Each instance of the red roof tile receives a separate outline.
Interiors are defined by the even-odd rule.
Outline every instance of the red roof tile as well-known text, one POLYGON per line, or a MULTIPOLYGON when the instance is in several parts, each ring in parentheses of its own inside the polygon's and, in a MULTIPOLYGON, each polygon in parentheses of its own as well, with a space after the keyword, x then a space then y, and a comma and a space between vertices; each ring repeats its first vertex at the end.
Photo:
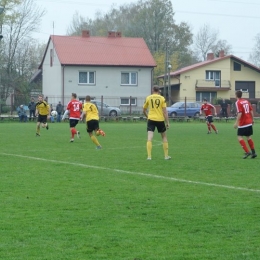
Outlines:
POLYGON ((54 43, 58 58, 62 65, 87 65, 110 66, 136 66, 155 67, 156 64, 145 42, 142 38, 107 37, 99 37, 65 36, 51 36, 50 38, 54 43))

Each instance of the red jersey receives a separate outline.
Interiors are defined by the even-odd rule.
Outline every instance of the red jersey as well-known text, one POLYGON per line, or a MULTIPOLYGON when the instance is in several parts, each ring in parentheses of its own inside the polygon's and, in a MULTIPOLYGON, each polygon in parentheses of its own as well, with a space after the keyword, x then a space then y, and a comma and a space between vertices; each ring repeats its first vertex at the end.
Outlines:
POLYGON ((83 104, 79 101, 75 99, 69 102, 67 106, 67 110, 69 111, 69 119, 77 119, 79 120, 81 115, 82 105, 83 104))
POLYGON ((214 109, 214 106, 208 103, 205 104, 204 103, 201 107, 201 110, 203 110, 205 114, 205 116, 212 116, 212 109, 214 109))
POLYGON ((250 102, 246 100, 241 98, 242 99, 238 99, 235 104, 236 104, 237 113, 241 113, 241 119, 240 117, 238 128, 243 128, 252 125, 253 120, 251 115, 252 107, 250 102))

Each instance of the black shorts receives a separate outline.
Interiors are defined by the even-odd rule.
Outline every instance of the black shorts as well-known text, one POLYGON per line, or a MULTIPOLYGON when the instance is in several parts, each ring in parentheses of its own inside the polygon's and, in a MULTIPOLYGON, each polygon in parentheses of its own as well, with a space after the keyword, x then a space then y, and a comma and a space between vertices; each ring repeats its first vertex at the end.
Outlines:
POLYGON ((87 121, 87 132, 90 133, 99 129, 99 121, 95 119, 87 121))
POLYGON ((79 120, 77 119, 69 119, 69 123, 71 128, 76 126, 78 124, 79 120))
POLYGON ((151 131, 154 132, 155 130, 156 127, 158 132, 158 133, 162 133, 166 131, 166 129, 165 122, 163 121, 155 121, 148 119, 147 126, 147 131, 151 131))
POLYGON ((40 115, 39 113, 38 117, 37 122, 44 123, 44 125, 47 121, 47 115, 40 115))
POLYGON ((213 120, 213 116, 207 116, 206 118, 206 122, 210 123, 215 122, 213 120))
POLYGON ((238 136, 245 136, 247 137, 253 135, 253 129, 252 125, 250 126, 249 126, 242 128, 238 128, 237 133, 238 136))

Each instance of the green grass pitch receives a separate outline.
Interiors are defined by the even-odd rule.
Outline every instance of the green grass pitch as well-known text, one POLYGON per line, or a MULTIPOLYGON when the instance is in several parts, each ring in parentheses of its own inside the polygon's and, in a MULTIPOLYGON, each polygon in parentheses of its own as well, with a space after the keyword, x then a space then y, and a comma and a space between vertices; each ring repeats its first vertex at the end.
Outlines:
POLYGON ((260 211, 260 122, 255 123, 253 139, 259 158, 242 160, 243 152, 237 140, 233 122, 215 122, 220 134, 207 135, 206 123, 196 122, 171 123, 168 133, 169 153, 173 160, 165 161, 160 136, 156 131, 153 142, 152 161, 146 161, 146 122, 101 122, 100 126, 106 133, 105 137, 98 137, 104 149, 97 151, 87 134, 83 122, 78 125, 82 138, 70 143, 69 123, 51 124, 49 130, 41 129, 41 137, 35 137, 35 123, 0 123, 0 212, 0 259, 9 260, 86 260, 162 260, 189 259, 206 260, 210 259, 241 260, 260 259, 260 227, 259 223, 260 211))

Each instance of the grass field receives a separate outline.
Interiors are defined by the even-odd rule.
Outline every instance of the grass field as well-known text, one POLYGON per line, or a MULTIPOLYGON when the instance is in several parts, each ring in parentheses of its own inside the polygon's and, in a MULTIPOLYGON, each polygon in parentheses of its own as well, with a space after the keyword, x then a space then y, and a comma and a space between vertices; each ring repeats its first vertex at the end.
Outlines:
MULTIPOLYGON (((0 230, 0 259, 11 260, 60 260, 67 259, 77 260, 94 259, 129 260, 198 259, 245 260, 260 259, 260 158, 242 160, 243 151, 236 139, 236 133, 231 122, 215 123, 220 133, 208 135, 206 125, 200 122, 180 123, 172 123, 168 132, 170 161, 165 161, 160 137, 156 132, 153 144, 152 161, 146 161, 146 122, 102 122, 101 127, 106 133, 106 137, 98 137, 104 149, 98 151, 88 137, 83 122, 77 127, 83 137, 73 143, 69 143, 70 136, 68 123, 50 124, 50 130, 41 129, 41 137, 35 137, 35 123, 0 123, 0 191, 1 195, 0 206, 1 213, 0 230)), ((260 121, 254 125, 254 139, 256 151, 260 153, 260 121)))

